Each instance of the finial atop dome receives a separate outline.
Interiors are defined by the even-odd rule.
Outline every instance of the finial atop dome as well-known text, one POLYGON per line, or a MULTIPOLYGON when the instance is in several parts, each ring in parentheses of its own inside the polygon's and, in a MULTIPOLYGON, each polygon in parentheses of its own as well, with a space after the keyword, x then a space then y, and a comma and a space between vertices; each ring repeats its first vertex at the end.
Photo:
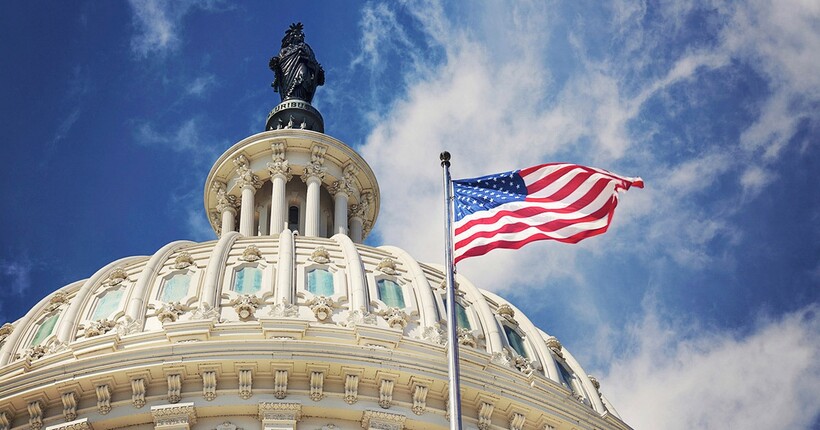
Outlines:
POLYGON ((317 87, 324 84, 325 76, 323 68, 316 59, 312 49, 304 40, 303 23, 294 23, 286 30, 278 56, 271 58, 269 65, 275 76, 272 85, 275 91, 280 94, 281 102, 269 115, 266 126, 266 130, 286 128, 299 128, 323 132, 323 120, 318 111, 312 107, 311 103, 317 87))

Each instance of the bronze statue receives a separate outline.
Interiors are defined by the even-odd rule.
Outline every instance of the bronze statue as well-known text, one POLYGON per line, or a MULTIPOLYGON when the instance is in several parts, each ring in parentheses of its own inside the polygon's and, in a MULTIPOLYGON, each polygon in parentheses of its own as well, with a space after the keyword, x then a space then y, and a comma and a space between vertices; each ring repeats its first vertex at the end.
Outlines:
POLYGON ((303 23, 294 23, 286 30, 279 55, 271 58, 269 66, 276 76, 271 86, 280 94, 281 101, 292 99, 299 99, 309 103, 311 102, 317 86, 323 85, 325 77, 323 68, 316 60, 313 52, 310 46, 304 42, 303 23))

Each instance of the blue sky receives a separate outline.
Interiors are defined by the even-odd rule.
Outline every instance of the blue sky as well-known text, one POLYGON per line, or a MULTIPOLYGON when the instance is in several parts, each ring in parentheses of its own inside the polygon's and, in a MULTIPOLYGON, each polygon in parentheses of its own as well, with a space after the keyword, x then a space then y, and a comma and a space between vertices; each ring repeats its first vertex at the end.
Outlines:
POLYGON ((813 0, 544 2, 309 2, 297 5, 269 2, 214 2, 175 1, 4 3, 0 15, 0 119, 4 137, 0 152, 4 205, 0 215, 0 322, 16 320, 42 296, 122 256, 150 254, 173 239, 213 240, 202 206, 203 182, 215 158, 236 141, 262 130, 267 113, 277 102, 267 64, 289 23, 299 21, 328 76, 313 102, 326 119, 326 132, 356 148, 376 171, 382 194, 381 215, 369 243, 401 246, 421 261, 440 262, 442 241, 439 151, 452 152, 454 177, 470 177, 560 160, 591 165, 644 179, 647 188, 623 194, 610 232, 574 246, 543 242, 464 261, 459 270, 480 286, 509 298, 539 326, 559 338, 602 383, 602 388, 627 422, 640 429, 729 428, 816 428, 820 423, 820 195, 816 173, 820 168, 820 5, 813 0))

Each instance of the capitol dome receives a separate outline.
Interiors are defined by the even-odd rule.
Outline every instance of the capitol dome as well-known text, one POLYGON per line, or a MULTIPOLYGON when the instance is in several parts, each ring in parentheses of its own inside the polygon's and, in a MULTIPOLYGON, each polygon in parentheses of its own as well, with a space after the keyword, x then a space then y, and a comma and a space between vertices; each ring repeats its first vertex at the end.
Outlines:
MULTIPOLYGON (((103 267, 87 279, 68 284, 41 300, 19 320, 0 327, 0 430, 164 429, 443 429, 449 426, 445 275, 441 265, 418 262, 404 250, 391 246, 372 247, 363 243, 378 216, 380 190, 371 168, 351 147, 323 133, 321 117, 302 92, 302 98, 282 97, 282 103, 270 113, 265 131, 237 142, 216 161, 205 183, 204 203, 218 240, 199 243, 175 240, 151 255, 122 258, 103 267)), ((458 274, 456 307, 461 373, 462 418, 467 429, 629 429, 602 394, 598 383, 555 338, 536 326, 512 304, 458 274)))

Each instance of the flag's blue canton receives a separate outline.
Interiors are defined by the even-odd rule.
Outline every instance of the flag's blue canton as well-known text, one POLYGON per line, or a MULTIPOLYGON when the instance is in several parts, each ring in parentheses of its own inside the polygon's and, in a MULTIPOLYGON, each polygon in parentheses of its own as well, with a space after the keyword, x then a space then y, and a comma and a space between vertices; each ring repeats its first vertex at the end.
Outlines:
POLYGON ((466 216, 479 211, 488 210, 505 203, 525 200, 527 193, 527 188, 518 171, 512 171, 475 178, 457 180, 453 181, 454 197, 454 209, 455 221, 459 221, 466 216))

